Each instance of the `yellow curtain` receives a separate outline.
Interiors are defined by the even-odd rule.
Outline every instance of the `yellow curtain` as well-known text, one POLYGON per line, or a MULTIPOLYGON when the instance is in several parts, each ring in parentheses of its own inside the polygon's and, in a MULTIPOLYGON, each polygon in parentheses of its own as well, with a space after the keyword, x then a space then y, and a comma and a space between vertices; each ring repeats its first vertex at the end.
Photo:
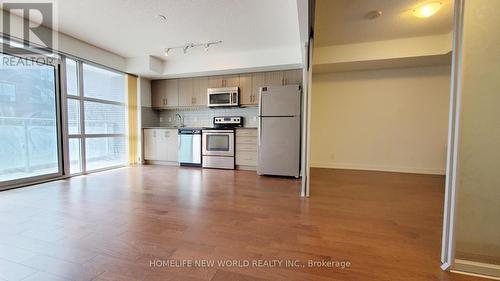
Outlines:
POLYGON ((138 125, 137 121, 138 117, 137 100, 137 76, 127 75, 127 79, 128 105, 128 124, 129 146, 129 160, 130 164, 137 164, 138 146, 138 125))

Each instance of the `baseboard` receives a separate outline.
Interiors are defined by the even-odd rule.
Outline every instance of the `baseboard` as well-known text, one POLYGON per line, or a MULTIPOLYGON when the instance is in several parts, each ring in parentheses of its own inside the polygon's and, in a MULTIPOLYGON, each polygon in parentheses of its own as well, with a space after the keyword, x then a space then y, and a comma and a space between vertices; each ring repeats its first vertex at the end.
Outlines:
POLYGON ((163 161, 149 160, 145 160, 145 164, 159 165, 170 166, 180 166, 178 162, 163 161))
POLYGON ((236 169, 239 170, 254 171, 256 171, 256 166, 239 165, 238 165, 236 165, 236 169))
POLYGON ((403 167, 388 166, 370 165, 361 165, 355 164, 335 163, 312 162, 310 167, 317 168, 322 168, 343 169, 358 170, 379 171, 390 172, 409 173, 422 174, 441 175, 445 175, 445 169, 429 169, 425 168, 403 167))
POLYGON ((464 260, 456 259, 451 271, 457 273, 468 275, 478 276, 495 280, 500 280, 500 266, 496 265, 483 263, 464 260))

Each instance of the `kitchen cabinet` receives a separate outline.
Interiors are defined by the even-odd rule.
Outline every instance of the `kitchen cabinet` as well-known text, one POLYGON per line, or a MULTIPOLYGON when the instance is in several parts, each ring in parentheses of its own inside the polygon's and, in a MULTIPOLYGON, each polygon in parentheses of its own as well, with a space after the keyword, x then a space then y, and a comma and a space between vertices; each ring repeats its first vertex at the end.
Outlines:
POLYGON ((178 106, 178 79, 171 79, 169 80, 153 80, 151 83, 152 107, 157 108, 163 108, 171 106, 178 106))
POLYGON ((223 80, 222 76, 210 76, 208 80, 208 84, 209 88, 221 88, 223 84, 223 80))
POLYGON ((144 158, 147 161, 155 161, 168 163, 175 164, 178 162, 178 133, 177 129, 148 128, 143 130, 143 136, 144 158))
POLYGON ((147 160, 154 159, 154 158, 156 154, 155 148, 156 149, 155 141, 156 135, 156 130, 154 129, 144 129, 143 132, 143 139, 144 159, 147 160))
POLYGON ((266 72, 265 75, 265 86, 271 86, 284 85, 284 79, 283 72, 281 71, 273 71, 271 72, 266 72))
POLYGON ((198 77, 193 79, 193 98, 194 104, 192 105, 201 106, 206 106, 207 104, 207 95, 208 81, 208 77, 198 77))
POLYGON ((298 69, 294 70, 288 70, 283 72, 284 80, 284 84, 287 85, 301 85, 302 83, 302 70, 298 69))
POLYGON ((179 89, 179 106, 202 106, 207 104, 207 95, 208 81, 208 77, 198 77, 196 78, 191 78, 179 79, 178 85, 179 89))
POLYGON ((239 85, 239 75, 227 75, 223 76, 214 76, 209 78, 209 88, 233 87, 238 87, 239 85))
POLYGON ((239 101, 241 105, 254 105, 253 93, 252 88, 252 74, 241 74, 239 78, 239 88, 240 90, 239 101))
POLYGON ((173 107, 202 106, 207 106, 207 88, 235 87, 239 87, 240 91, 240 104, 246 106, 259 105, 259 100, 260 88, 265 86, 302 84, 302 70, 296 69, 294 70, 263 72, 251 73, 236 75, 224 75, 205 77, 199 77, 178 79, 156 80, 152 81, 151 89, 152 101, 152 107, 160 109, 173 107))
POLYGON ((227 76, 223 76, 223 87, 239 87, 239 75, 225 75, 227 76))
POLYGON ((153 80, 151 83, 151 91, 152 107, 157 108, 161 108, 166 106, 165 99, 166 87, 165 89, 166 81, 164 80, 153 80))
POLYGON ((260 104, 259 103, 260 92, 260 88, 266 86, 266 81, 265 77, 266 73, 262 72, 258 72, 260 73, 252 73, 252 103, 256 105, 260 104))
POLYGON ((188 78, 184 79, 179 79, 179 106, 192 106, 194 102, 193 101, 194 93, 193 80, 195 80, 191 78, 188 78))
POLYGON ((256 170, 258 153, 257 138, 257 129, 249 128, 236 128, 235 153, 235 158, 236 165, 238 169, 249 170, 256 170))
POLYGON ((166 80, 166 87, 165 85, 166 91, 165 95, 166 99, 166 106, 178 106, 178 101, 179 103, 178 96, 178 79, 168 79, 170 80, 166 80))

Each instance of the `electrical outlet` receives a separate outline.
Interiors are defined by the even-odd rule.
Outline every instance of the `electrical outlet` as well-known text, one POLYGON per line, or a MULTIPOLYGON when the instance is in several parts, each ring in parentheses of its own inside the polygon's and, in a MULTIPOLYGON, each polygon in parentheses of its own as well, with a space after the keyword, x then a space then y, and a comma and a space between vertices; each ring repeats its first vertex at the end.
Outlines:
POLYGON ((160 117, 159 120, 161 122, 163 122, 163 117, 160 117))
POLYGON ((168 122, 171 123, 172 121, 172 117, 168 117, 168 122))
POLYGON ((257 120, 257 116, 253 116, 253 121, 256 122, 257 120))

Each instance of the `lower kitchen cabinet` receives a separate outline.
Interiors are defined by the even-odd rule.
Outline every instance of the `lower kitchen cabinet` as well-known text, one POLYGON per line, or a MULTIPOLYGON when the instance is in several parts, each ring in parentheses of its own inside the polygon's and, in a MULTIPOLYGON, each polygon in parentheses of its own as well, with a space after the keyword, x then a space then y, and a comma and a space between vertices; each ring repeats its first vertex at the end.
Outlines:
POLYGON ((236 130, 236 147, 235 160, 237 169, 248 170, 256 170, 258 153, 257 138, 257 129, 251 128, 240 128, 236 130))
POLYGON ((178 164, 178 129, 149 128, 143 130, 143 137, 144 159, 147 161, 158 162, 158 164, 178 164))

